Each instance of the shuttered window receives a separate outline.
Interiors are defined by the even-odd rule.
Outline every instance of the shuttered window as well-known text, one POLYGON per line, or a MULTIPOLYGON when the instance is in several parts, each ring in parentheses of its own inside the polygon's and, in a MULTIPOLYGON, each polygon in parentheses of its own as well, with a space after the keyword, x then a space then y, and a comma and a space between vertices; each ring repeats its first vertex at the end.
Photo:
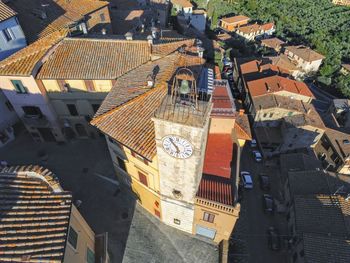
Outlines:
POLYGON ((69 229, 69 233, 68 240, 69 244, 75 249, 77 248, 78 235, 76 231, 72 228, 74 227, 70 227, 69 229))
POLYGON ((147 177, 146 175, 140 172, 138 172, 139 176, 139 178, 140 182, 146 186, 148 186, 147 177))

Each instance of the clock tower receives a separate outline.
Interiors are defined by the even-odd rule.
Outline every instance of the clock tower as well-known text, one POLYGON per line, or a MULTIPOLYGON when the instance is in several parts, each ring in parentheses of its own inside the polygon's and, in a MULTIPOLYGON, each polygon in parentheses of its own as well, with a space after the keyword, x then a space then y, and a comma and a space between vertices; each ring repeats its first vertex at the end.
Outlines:
POLYGON ((158 110, 157 110, 153 119, 155 127, 155 132, 159 174, 162 217, 162 221, 169 225, 192 234, 194 212, 194 205, 196 193, 201 179, 209 124, 209 116, 211 109, 211 104, 206 94, 199 94, 197 87, 197 82, 194 73, 188 68, 180 68, 176 73, 172 85, 158 110))

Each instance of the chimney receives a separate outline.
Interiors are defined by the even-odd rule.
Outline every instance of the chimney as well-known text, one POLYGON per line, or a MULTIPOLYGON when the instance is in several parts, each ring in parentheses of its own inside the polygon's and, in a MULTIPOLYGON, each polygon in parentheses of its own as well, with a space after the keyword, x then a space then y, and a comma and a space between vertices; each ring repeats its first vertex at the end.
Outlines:
POLYGON ((203 56, 205 49, 202 47, 198 46, 197 49, 198 56, 201 58, 203 58, 203 56))
POLYGON ((133 34, 130 32, 128 32, 125 34, 126 40, 130 40, 128 41, 133 40, 133 34))
POLYGON ((266 91, 269 92, 270 92, 270 88, 268 84, 268 83, 265 82, 266 91))
POLYGON ((149 74, 147 77, 147 86, 150 88, 154 87, 154 78, 152 74, 149 74))
POLYGON ((158 39, 159 31, 158 33, 159 30, 155 27, 153 26, 151 29, 151 31, 153 39, 156 39, 154 40, 158 39))
POLYGON ((244 115, 245 111, 244 109, 240 109, 239 112, 240 117, 241 116, 244 115))
POLYGON ((307 111, 307 115, 309 115, 311 112, 312 111, 310 107, 307 111))
POLYGON ((101 31, 102 35, 106 35, 106 29, 104 28, 103 27, 101 31))

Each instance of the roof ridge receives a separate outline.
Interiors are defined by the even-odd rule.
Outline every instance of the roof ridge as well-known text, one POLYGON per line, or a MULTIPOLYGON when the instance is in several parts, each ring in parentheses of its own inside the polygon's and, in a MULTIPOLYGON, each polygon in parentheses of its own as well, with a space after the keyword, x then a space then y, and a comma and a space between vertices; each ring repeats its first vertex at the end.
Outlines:
POLYGON ((120 39, 102 38, 92 38, 74 37, 66 37, 65 36, 64 41, 79 41, 96 42, 116 42, 137 43, 143 43, 148 44, 148 41, 146 40, 132 40, 120 39))

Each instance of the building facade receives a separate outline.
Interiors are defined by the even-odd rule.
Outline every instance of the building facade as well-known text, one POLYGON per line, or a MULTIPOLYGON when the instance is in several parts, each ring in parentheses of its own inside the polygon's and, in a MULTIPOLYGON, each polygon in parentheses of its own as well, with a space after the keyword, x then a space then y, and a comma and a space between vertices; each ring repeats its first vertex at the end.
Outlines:
POLYGON ((15 138, 14 129, 13 130, 13 125, 19 121, 18 117, 11 103, 7 99, 1 90, 0 91, 0 147, 4 146, 15 138))
POLYGON ((12 10, 12 9, 2 2, 0 2, 0 61, 6 58, 27 45, 25 36, 20 25, 18 20, 16 16, 16 12, 12 10))
POLYGON ((247 25, 250 19, 251 18, 241 15, 236 15, 238 16, 227 17, 221 18, 219 22, 219 26, 223 29, 227 31, 232 32, 234 31, 241 26, 247 25))

